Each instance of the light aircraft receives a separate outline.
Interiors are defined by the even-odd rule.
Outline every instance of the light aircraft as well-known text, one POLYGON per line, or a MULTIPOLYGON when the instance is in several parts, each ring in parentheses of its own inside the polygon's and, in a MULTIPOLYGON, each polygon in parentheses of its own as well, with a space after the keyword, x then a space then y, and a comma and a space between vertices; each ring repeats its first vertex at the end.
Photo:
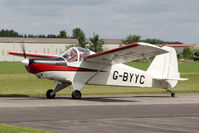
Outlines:
POLYGON ((86 48, 75 47, 69 48, 66 52, 59 56, 51 55, 26 53, 23 46, 23 52, 8 52, 12 55, 24 56, 25 59, 21 61, 25 66, 28 72, 35 74, 38 78, 45 79, 50 79, 56 81, 57 84, 54 90, 50 89, 46 92, 46 97, 50 99, 55 98, 57 92, 71 85, 73 86, 72 99, 81 99, 81 94, 80 90, 82 89, 84 85, 97 85, 118 86, 141 87, 148 87, 161 88, 165 89, 170 93, 172 97, 175 97, 175 93, 170 90, 170 88, 174 88, 177 84, 178 80, 187 80, 182 78, 181 79, 178 69, 178 65, 176 53, 175 49, 171 47, 164 46, 163 48, 147 43, 140 42, 113 49, 97 53, 95 53, 86 48), (148 69, 145 71, 128 66, 122 63, 150 57, 151 57, 155 56, 155 57, 148 69), (36 58, 26 59, 27 56, 36 58))

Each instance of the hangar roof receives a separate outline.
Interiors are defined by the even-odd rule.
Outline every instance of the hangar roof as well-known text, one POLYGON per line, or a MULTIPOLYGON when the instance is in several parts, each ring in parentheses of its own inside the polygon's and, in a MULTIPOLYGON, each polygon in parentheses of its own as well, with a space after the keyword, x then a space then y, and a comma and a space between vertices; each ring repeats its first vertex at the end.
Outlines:
MULTIPOLYGON (((55 44, 76 44, 78 43, 77 39, 65 38, 27 38, 11 37, 0 37, 0 43, 46 43, 50 44, 48 43, 55 44)), ((121 44, 121 40, 119 39, 103 39, 105 42, 105 44, 121 44)))
MULTIPOLYGON (((65 38, 27 38, 11 37, 0 37, 0 43, 34 43, 32 44, 36 43, 57 44, 76 44, 78 43, 77 39, 65 38)), ((198 45, 195 44, 155 44, 158 46, 164 46, 179 47, 196 46, 198 45)), ((103 39, 105 42, 105 44, 122 44, 121 39, 103 39)))

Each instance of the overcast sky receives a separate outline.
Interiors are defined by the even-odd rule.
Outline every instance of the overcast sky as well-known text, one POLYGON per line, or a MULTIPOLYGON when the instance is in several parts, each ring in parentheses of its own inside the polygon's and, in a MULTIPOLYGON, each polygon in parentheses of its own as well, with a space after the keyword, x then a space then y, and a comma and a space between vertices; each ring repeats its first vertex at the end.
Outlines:
POLYGON ((73 28, 80 27, 85 32, 87 37, 91 37, 94 32, 100 35, 101 38, 116 39, 122 39, 131 34, 138 34, 142 36, 142 39, 153 38, 161 39, 167 41, 180 41, 184 43, 194 43, 199 44, 199 0, 0 0, 0 29, 12 29, 20 33, 33 34, 58 34, 60 30, 66 30, 70 36, 73 28))

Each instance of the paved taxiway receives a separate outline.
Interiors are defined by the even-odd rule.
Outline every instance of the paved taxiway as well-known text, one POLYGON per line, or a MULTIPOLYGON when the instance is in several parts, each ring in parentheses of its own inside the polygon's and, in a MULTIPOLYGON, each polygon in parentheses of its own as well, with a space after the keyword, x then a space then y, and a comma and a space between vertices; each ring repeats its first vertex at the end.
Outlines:
POLYGON ((0 123, 4 123, 47 130, 66 133, 67 132, 89 133, 94 132, 98 133, 104 132, 113 133, 138 132, 157 133, 161 132, 198 133, 199 129, 199 94, 178 94, 176 98, 172 98, 168 95, 132 95, 110 96, 85 96, 80 100, 73 100, 70 98, 59 97, 55 99, 51 100, 43 98, 0 98, 0 123))

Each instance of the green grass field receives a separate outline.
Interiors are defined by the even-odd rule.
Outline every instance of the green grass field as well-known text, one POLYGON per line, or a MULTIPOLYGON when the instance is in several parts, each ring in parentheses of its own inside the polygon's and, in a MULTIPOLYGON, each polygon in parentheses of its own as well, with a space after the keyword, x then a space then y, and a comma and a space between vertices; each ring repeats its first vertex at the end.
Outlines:
MULTIPOLYGON (((51 88, 54 89, 55 85, 56 85, 53 81, 44 79, 39 79, 34 76, 35 75, 30 74, 26 71, 24 65, 18 62, 0 62, 0 96, 2 97, 15 96, 21 96, 25 97, 34 96, 45 96, 46 91, 51 88)), ((199 62, 193 63, 195 62, 188 62, 186 63, 179 63, 179 70, 181 73, 181 77, 185 78, 189 78, 189 80, 187 81, 180 81, 177 86, 173 89, 176 93, 199 93, 199 62)), ((142 88, 126 87, 104 86, 98 86, 86 85, 82 90, 82 94, 85 95, 103 95, 108 94, 106 95, 113 94, 144 94, 149 93, 147 94, 156 93, 166 93, 165 90, 158 88, 142 88)), ((147 69, 150 63, 136 62, 131 62, 126 64, 128 64, 128 65, 145 70, 147 69)), ((71 95, 72 89, 69 87, 57 93, 60 96, 71 95)))
POLYGON ((26 128, 15 126, 13 126, 5 124, 0 124, 0 133, 54 133, 52 132, 41 130, 36 129, 26 128))

